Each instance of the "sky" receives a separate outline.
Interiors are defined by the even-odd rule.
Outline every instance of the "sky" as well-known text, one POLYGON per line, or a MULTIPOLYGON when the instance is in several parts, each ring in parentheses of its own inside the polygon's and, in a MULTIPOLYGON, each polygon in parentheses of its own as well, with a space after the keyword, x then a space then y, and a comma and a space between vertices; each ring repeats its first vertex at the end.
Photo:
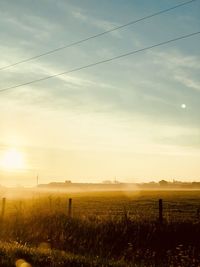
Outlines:
MULTIPOLYGON (((199 103, 200 91, 200 52, 200 34, 192 37, 96 66, 36 83, 20 87, 0 93, 0 185, 35 185, 38 174, 40 183, 47 183, 51 181, 98 182, 117 179, 122 182, 143 182, 165 180, 200 181, 200 107, 199 103)), ((86 0, 44 0, 40 1, 20 0, 0 0, 0 68, 99 33, 184 2, 172 0, 131 0, 112 0, 108 1, 86 0)), ((152 18, 52 54, 21 64, 0 71, 0 90, 9 87, 73 69, 149 46, 200 30, 200 1, 197 0, 189 4, 152 18)))

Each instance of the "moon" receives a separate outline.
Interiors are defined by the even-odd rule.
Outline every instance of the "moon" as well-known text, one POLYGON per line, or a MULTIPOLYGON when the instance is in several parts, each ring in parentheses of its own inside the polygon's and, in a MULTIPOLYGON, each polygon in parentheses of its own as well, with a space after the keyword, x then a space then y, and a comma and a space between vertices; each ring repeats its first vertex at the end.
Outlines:
POLYGON ((184 109, 186 109, 186 104, 182 103, 184 104, 181 104, 181 108, 184 109))
POLYGON ((0 161, 0 167, 6 170, 20 170, 25 168, 25 164, 24 157, 23 153, 14 148, 6 150, 0 161))

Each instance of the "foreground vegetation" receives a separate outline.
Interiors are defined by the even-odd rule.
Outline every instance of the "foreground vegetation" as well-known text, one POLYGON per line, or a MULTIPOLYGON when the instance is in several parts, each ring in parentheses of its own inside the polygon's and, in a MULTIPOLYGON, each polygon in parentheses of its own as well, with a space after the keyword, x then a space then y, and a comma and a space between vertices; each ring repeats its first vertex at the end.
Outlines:
MULTIPOLYGON (((199 196, 198 192, 144 192, 134 197, 113 192, 111 193, 73 194, 74 211, 79 210, 72 218, 67 215, 66 196, 61 194, 51 195, 42 195, 38 198, 14 199, 7 203, 7 209, 4 217, 0 222, 0 240, 0 266, 15 266, 16 259, 23 259, 34 267, 47 266, 119 266, 178 267, 193 267, 200 266, 200 222, 198 214, 198 206, 199 196), (162 225, 158 221, 157 197, 163 197, 169 205, 180 215, 176 217, 168 216, 165 203, 164 218, 162 225), (91 214, 89 208, 96 209, 97 213, 91 214), (132 204, 134 199, 135 214, 132 204), (107 205, 111 212, 107 213, 107 205), (100 206, 104 213, 99 211, 100 206)), ((30 267, 28 264, 22 267, 30 267)))
POLYGON ((177 246, 174 251, 168 250, 162 253, 158 253, 149 249, 139 249, 133 253, 131 253, 131 260, 126 260, 121 259, 120 261, 115 260, 101 259, 98 257, 87 257, 64 252, 56 250, 40 248, 35 248, 19 244, 17 242, 11 243, 4 242, 0 242, 0 266, 5 267, 67 267, 65 266, 72 267, 178 267, 176 266, 185 267, 199 267, 200 265, 199 253, 196 253, 192 247, 186 249, 181 245, 177 246))
POLYGON ((62 251, 45 248, 38 248, 22 245, 16 242, 9 243, 5 242, 0 242, 0 266, 5 267, 10 267, 14 266, 21 267, 19 266, 28 267, 47 267, 45 266, 52 267, 58 267, 56 266, 63 267, 69 266, 78 267, 96 267, 100 266, 104 267, 115 267, 126 266, 126 264, 122 262, 109 260, 102 260, 97 257, 86 257, 69 253, 62 251))

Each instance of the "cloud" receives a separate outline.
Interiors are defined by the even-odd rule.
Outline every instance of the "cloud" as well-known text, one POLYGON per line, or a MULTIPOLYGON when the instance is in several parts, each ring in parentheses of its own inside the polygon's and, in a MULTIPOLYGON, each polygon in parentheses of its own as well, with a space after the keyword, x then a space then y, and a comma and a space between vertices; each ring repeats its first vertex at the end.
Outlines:
MULTIPOLYGON (((157 64, 152 64, 152 54, 145 57, 141 57, 140 62, 132 62, 129 66, 120 61, 118 67, 113 69, 105 65, 99 73, 98 69, 91 74, 90 71, 73 74, 59 76, 50 80, 16 89, 9 93, 8 98, 19 99, 15 101, 29 105, 39 106, 53 110, 58 109, 79 111, 85 113, 89 112, 93 114, 100 112, 108 113, 112 112, 113 116, 118 116, 123 114, 130 117, 137 117, 143 120, 156 121, 161 125, 168 124, 174 125, 179 124, 185 124, 185 127, 196 124, 198 120, 198 115, 196 105, 188 98, 186 102, 187 93, 183 91, 181 96, 174 84, 176 80, 173 76, 175 72, 170 75, 171 71, 167 70, 165 64, 157 71, 157 64), (183 112, 180 108, 180 104, 187 102, 188 108, 185 113, 187 116, 183 118, 183 112), (161 70, 164 76, 160 75, 161 70), (109 78, 113 75, 114 79, 109 78)), ((11 70, 12 74, 18 78, 26 76, 26 80, 52 75, 59 72, 59 63, 55 61, 54 66, 49 65, 45 62, 34 62, 27 68, 26 66, 15 70, 11 70)))
POLYGON ((151 53, 154 58, 154 64, 162 66, 160 70, 163 74, 163 75, 167 76, 168 75, 169 80, 177 82, 181 85, 184 85, 185 88, 196 90, 194 91, 200 92, 200 82, 198 73, 199 73, 200 66, 199 61, 200 63, 200 57, 198 56, 191 56, 175 50, 168 53, 160 52, 154 53, 156 52, 151 52, 151 53))
MULTIPOLYGON (((28 36, 30 37, 25 40, 22 39, 23 43, 27 45, 27 44, 31 44, 30 38, 31 39, 33 43, 34 38, 36 40, 40 40, 44 42, 44 39, 49 39, 52 32, 58 30, 59 26, 54 22, 53 22, 48 18, 46 18, 34 15, 24 13, 19 19, 19 17, 12 14, 1 12, 0 11, 1 20, 2 22, 9 31, 9 32, 13 32, 13 35, 7 36, 11 39, 16 38, 20 35, 16 35, 16 30, 19 31, 21 36, 28 36)), ((21 39, 20 42, 21 44, 21 39)))
POLYGON ((174 49, 168 52, 159 52, 151 51, 147 53, 151 54, 154 58, 154 63, 163 65, 170 69, 174 70, 177 68, 183 68, 199 70, 200 68, 200 63, 199 65, 200 57, 197 55, 188 55, 185 53, 183 53, 179 50, 174 50, 174 49))
MULTIPOLYGON (((8 97, 26 105, 33 105, 43 107, 54 110, 59 109, 93 113, 104 112, 108 114, 112 112, 113 116, 119 116, 125 114, 133 118, 136 116, 144 120, 157 121, 159 125, 168 124, 184 124, 188 125, 197 123, 198 119, 197 109, 195 100, 199 83, 195 73, 199 70, 199 60, 198 56, 192 56, 182 51, 169 49, 168 52, 157 52, 153 51, 146 53, 141 53, 136 56, 124 59, 76 73, 72 74, 59 76, 44 82, 32 84, 9 92, 8 97), (192 117, 185 119, 179 111, 181 103, 185 103, 187 97, 187 105, 191 108, 186 111, 192 117), (195 89, 193 93, 187 92, 191 88, 195 89), (18 101, 13 99, 18 97, 18 101)), ((50 57, 45 57, 40 59, 9 70, 3 73, 1 81, 2 86, 16 84, 55 74, 82 65, 97 61, 101 58, 108 58, 128 48, 120 41, 119 47, 116 41, 108 38, 110 42, 109 44, 96 40, 93 44, 89 43, 79 47, 63 51, 50 57), (106 47, 101 47, 103 43, 106 47)), ((117 23, 105 20, 103 15, 94 17, 92 12, 80 7, 72 7, 64 4, 68 17, 65 22, 71 28, 71 32, 76 36, 80 25, 85 25, 86 32, 91 30, 93 32, 99 29, 103 31, 119 25, 117 23), (71 22, 76 26, 72 29, 71 22)), ((46 16, 42 17, 30 12, 22 19, 17 27, 23 27, 23 21, 27 27, 31 26, 30 33, 36 31, 39 35, 41 30, 49 34, 52 43, 56 42, 54 33, 57 29, 65 38, 64 42, 68 42, 69 37, 66 33, 62 23, 54 17, 46 16)), ((21 58, 25 57, 28 51, 19 45, 15 45, 15 53, 9 55, 8 50, 4 50, 8 61, 14 62, 21 53, 21 58)), ((36 46, 36 52, 41 51, 40 42, 36 46)), ((134 34, 139 38, 141 36, 136 29, 134 34)), ((24 37, 31 42, 34 41, 25 34, 24 37)), ((143 46, 140 40, 137 46, 143 46)), ((44 44, 49 40, 44 38, 44 44)), ((3 58, 5 65, 7 61, 3 58)), ((133 41, 133 37, 128 36, 133 41)), ((30 52, 34 55, 33 51, 30 52)))
POLYGON ((185 86, 192 89, 196 90, 200 92, 200 80, 199 82, 194 80, 194 77, 193 80, 190 76, 189 78, 185 75, 187 75, 186 73, 181 75, 179 74, 180 75, 175 75, 174 78, 185 86))
MULTIPOLYGON (((103 31, 108 31, 112 29, 113 28, 120 26, 118 23, 105 20, 92 17, 91 15, 86 15, 86 12, 82 9, 80 9, 74 8, 71 13, 74 18, 85 23, 86 23, 91 26, 91 25, 103 31)), ((121 38, 121 35, 119 31, 114 31, 110 33, 113 36, 119 38, 121 38)))

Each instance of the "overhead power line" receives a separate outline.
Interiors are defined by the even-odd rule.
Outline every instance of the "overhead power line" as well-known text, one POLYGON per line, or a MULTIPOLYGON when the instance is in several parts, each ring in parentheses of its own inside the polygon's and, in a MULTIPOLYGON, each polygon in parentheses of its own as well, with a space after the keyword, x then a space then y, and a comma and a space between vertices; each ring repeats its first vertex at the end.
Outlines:
POLYGON ((60 73, 52 75, 38 79, 34 80, 24 83, 5 88, 0 89, 0 93, 16 88, 22 87, 23 86, 28 85, 39 82, 43 81, 59 76, 79 71, 85 69, 93 67, 97 65, 103 64, 109 62, 125 57, 145 51, 149 50, 153 48, 168 44, 176 41, 184 39, 200 34, 200 30, 196 32, 185 35, 180 36, 176 38, 175 38, 165 41, 149 46, 136 50, 126 53, 107 59, 93 63, 79 67, 60 73))
POLYGON ((10 64, 0 68, 0 71, 7 69, 26 62, 31 61, 38 58, 51 54, 55 53, 59 51, 85 42, 91 40, 115 31, 126 27, 140 22, 162 14, 173 10, 178 8, 192 3, 192 2, 199 1, 197 0, 189 0, 191 1, 184 2, 180 4, 174 6, 157 12, 129 22, 120 26, 119 26, 112 28, 111 29, 88 37, 71 43, 65 45, 48 51, 34 56, 29 58, 24 59, 20 61, 10 64))

